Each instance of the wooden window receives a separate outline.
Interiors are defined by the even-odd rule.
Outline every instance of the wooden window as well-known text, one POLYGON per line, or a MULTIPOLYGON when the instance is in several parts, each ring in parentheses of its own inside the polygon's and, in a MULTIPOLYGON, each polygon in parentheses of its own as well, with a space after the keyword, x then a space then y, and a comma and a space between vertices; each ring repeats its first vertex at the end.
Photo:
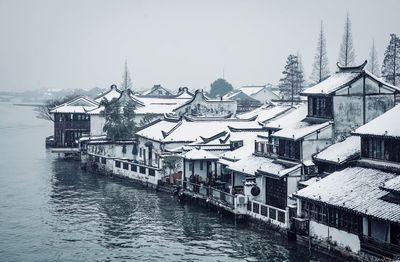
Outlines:
POLYGON ((131 164, 131 171, 137 172, 137 165, 131 164))
POLYGON ((285 209, 286 207, 287 193, 287 186, 285 181, 280 179, 275 179, 267 177, 266 178, 266 201, 267 205, 273 206, 281 209, 285 209))
POLYGON ((106 158, 102 157, 101 159, 101 163, 105 165, 106 163, 106 158))
POLYGON ((300 160, 300 141, 296 141, 284 139, 279 139, 279 147, 278 152, 279 156, 288 158, 293 159, 300 160))
POLYGON ((310 116, 328 118, 332 118, 333 114, 333 98, 331 97, 310 96, 309 96, 308 99, 308 115, 310 116))
POLYGON ((149 169, 149 176, 155 176, 155 170, 153 169, 149 169))
POLYGON ((141 166, 139 168, 139 172, 142 174, 146 174, 146 168, 141 166))
POLYGON ((361 229, 362 218, 358 215, 347 210, 343 210, 332 206, 326 206, 319 203, 313 203, 306 201, 302 201, 302 215, 306 218, 316 221, 319 223, 327 225, 342 230, 353 233, 358 234, 361 229))
POLYGON ((115 161, 115 165, 118 169, 119 168, 121 167, 121 162, 119 161, 115 161))
POLYGON ((123 169, 128 170, 129 168, 129 164, 125 162, 123 162, 123 169))
POLYGON ((200 161, 200 170, 203 170, 203 161, 200 161))
POLYGON ((95 158, 94 158, 96 163, 99 163, 99 161, 100 163, 99 156, 95 156, 95 158))

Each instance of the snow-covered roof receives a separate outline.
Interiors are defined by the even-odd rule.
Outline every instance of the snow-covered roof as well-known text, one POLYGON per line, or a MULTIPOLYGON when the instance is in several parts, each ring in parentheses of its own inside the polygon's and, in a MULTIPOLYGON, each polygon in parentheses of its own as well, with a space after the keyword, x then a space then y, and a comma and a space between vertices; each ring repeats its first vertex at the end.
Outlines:
POLYGON ((271 129, 281 129, 290 127, 295 125, 302 120, 306 118, 308 111, 308 109, 307 104, 303 104, 298 107, 299 108, 293 109, 285 115, 275 120, 273 120, 266 124, 265 127, 271 129))
POLYGON ((341 171, 335 172, 315 183, 295 193, 298 197, 312 200, 328 204, 334 206, 351 210, 358 213, 389 221, 398 223, 400 220, 400 205, 386 201, 382 197, 386 196, 388 192, 380 188, 384 183, 394 178, 395 174, 383 172, 379 170, 359 167, 351 167, 341 171))
POLYGON ((301 95, 328 95, 333 93, 344 87, 349 85, 359 79, 365 75, 386 86, 391 88, 397 91, 400 91, 400 89, 390 84, 385 82, 381 79, 377 77, 367 70, 364 69, 366 64, 366 60, 362 65, 351 67, 343 67, 338 64, 339 71, 335 73, 326 79, 319 83, 303 91, 301 95))
POLYGON ((355 130, 354 134, 361 135, 365 135, 384 136, 391 137, 400 138, 400 105, 397 105, 383 114, 372 120, 371 121, 355 130))
POLYGON ((99 105, 98 104, 95 100, 89 97, 85 96, 80 96, 73 99, 53 108, 49 111, 52 113, 86 113, 87 110, 90 110, 95 108, 99 105))
POLYGON ((223 153, 221 156, 222 157, 226 159, 235 161, 249 156, 253 154, 254 152, 254 143, 258 135, 263 134, 265 134, 265 132, 231 132, 230 135, 230 141, 243 141, 243 145, 240 147, 234 150, 223 153))
POLYGON ((250 96, 255 94, 259 92, 263 89, 267 87, 265 86, 243 86, 239 88, 241 91, 250 96))
POLYGON ((162 119, 164 120, 154 122, 154 123, 143 129, 139 130, 136 134, 153 140, 160 141, 164 138, 164 134, 169 132, 180 123, 180 122, 168 120, 169 119, 162 119))
POLYGON ((146 95, 150 95, 155 91, 156 91, 160 89, 165 91, 168 95, 172 93, 171 92, 165 88, 160 85, 154 85, 153 87, 149 89, 142 92, 143 97, 144 96, 146 95))
POLYGON ((285 128, 279 131, 275 132, 272 136, 280 138, 290 139, 293 140, 297 140, 302 138, 317 131, 329 126, 333 124, 330 121, 318 124, 313 124, 309 122, 301 121, 302 122, 298 122, 295 126, 285 128))
MULTIPOLYGON (((133 95, 131 91, 126 90, 127 94, 137 105, 135 112, 137 114, 165 114, 172 113, 174 109, 180 106, 185 103, 191 99, 191 97, 180 96, 168 97, 144 97, 133 95)), ((101 106, 87 112, 90 114, 98 114, 105 109, 101 106)), ((123 96, 122 94, 117 98, 122 98, 123 96)))
POLYGON ((162 140, 165 142, 170 142, 185 141, 187 142, 192 141, 196 141, 202 139, 199 137, 210 137, 220 132, 229 130, 228 126, 229 127, 242 128, 258 128, 260 127, 258 123, 254 121, 246 121, 234 119, 203 121, 205 120, 197 121, 187 121, 186 119, 182 119, 182 124, 166 137, 162 140))
POLYGON ((208 97, 205 95, 203 90, 198 90, 200 89, 196 90, 194 96, 187 100, 176 108, 175 107, 174 111, 185 106, 189 105, 198 97, 199 97, 208 103, 235 103, 236 105, 236 101, 235 100, 231 100, 225 99, 226 100, 220 99, 212 99, 208 97))
POLYGON ((337 164, 341 164, 345 162, 350 159, 352 159, 360 154, 360 148, 361 146, 360 141, 360 137, 354 136, 350 136, 341 142, 333 144, 320 152, 314 156, 315 160, 327 162, 337 164))
POLYGON ((293 107, 282 105, 277 106, 269 105, 267 106, 262 106, 251 111, 239 115, 236 117, 243 119, 250 119, 257 116, 256 121, 257 121, 262 123, 267 122, 283 114, 291 109, 293 107))
POLYGON ((261 156, 251 155, 244 158, 227 166, 227 168, 233 171, 242 173, 254 176, 258 172, 267 173, 279 177, 285 176, 286 175, 298 168, 300 168, 300 165, 291 165, 289 166, 279 161, 272 158, 265 157, 261 156))
POLYGON ((201 149, 199 149, 195 148, 183 155, 183 158, 190 160, 200 160, 204 159, 213 160, 218 160, 219 157, 216 155, 208 151, 201 149))
POLYGON ((213 119, 213 118, 198 120, 184 118, 174 123, 163 123, 164 120, 149 126, 136 133, 143 137, 164 142, 183 142, 188 143, 198 141, 205 141, 201 138, 211 137, 224 131, 229 131, 229 127, 242 128, 260 128, 260 126, 257 122, 253 121, 241 120, 233 118, 221 119, 213 119))
POLYGON ((305 181, 299 181, 298 184, 303 186, 306 187, 311 185, 317 182, 322 178, 319 177, 313 177, 305 181))
POLYGON ((398 176, 394 178, 387 181, 383 184, 382 189, 386 190, 390 192, 395 192, 400 193, 400 176, 398 176))
POLYGON ((107 101, 110 101, 115 98, 118 99, 121 95, 121 91, 115 86, 117 85, 112 85, 109 90, 106 91, 100 94, 96 97, 95 98, 96 101, 100 103, 103 99, 107 99, 107 101))
POLYGON ((309 88, 305 89, 302 93, 304 95, 313 95, 318 94, 327 95, 332 93, 349 84, 360 77, 361 76, 360 72, 336 72, 336 73, 319 83, 309 88))

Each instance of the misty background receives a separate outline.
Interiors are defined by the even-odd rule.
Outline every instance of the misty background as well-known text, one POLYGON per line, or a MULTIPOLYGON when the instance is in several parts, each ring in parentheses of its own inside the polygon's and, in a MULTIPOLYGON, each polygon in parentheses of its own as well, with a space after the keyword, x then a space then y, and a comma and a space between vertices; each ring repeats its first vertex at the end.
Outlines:
POLYGON ((304 67, 306 79, 310 77, 321 21, 323 19, 330 69, 333 73, 339 53, 346 13, 349 12, 352 25, 352 32, 357 64, 367 59, 374 39, 380 65, 391 33, 400 34, 400 1, 393 0, 377 1, 348 0, 322 1, 315 0, 299 1, 240 1, 230 0, 208 1, 136 1, 70 0, 66 1, 50 0, 25 1, 19 0, 0 0, 0 91, 25 91, 39 88, 72 89, 108 88, 112 83, 121 84, 125 58, 127 60, 133 84, 133 89, 140 90, 151 88, 156 83, 173 90, 183 86, 208 89, 211 82, 222 76, 235 87, 252 84, 278 83, 288 54, 300 54, 304 67))

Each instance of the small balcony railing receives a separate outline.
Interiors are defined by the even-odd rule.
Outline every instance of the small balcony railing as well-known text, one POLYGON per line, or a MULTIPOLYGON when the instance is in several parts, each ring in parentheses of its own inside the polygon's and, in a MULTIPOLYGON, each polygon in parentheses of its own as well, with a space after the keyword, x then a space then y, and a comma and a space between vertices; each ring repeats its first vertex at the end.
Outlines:
POLYGON ((364 250, 368 251, 372 251, 379 254, 383 256, 392 257, 399 257, 400 255, 400 245, 395 244, 382 241, 376 239, 371 237, 365 236, 363 236, 361 240, 361 249, 364 250))
POLYGON ((195 193, 201 196, 209 198, 213 200, 225 203, 231 207, 232 207, 233 209, 235 196, 233 195, 218 189, 214 188, 213 187, 200 184, 192 183, 187 181, 183 181, 183 188, 188 191, 194 193, 195 193))

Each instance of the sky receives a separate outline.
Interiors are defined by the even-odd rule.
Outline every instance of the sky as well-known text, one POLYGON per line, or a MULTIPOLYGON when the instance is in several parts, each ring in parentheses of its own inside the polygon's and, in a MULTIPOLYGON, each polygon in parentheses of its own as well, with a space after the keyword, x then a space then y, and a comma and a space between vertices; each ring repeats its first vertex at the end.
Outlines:
POLYGON ((357 62, 361 63, 367 58, 374 38, 380 63, 392 32, 400 35, 400 1, 394 0, 359 1, 353 0, 297 0, 264 1, 250 0, 203 0, 199 1, 185 0, 108 0, 0 0, 0 91, 21 91, 42 88, 62 89, 69 88, 107 88, 112 84, 121 84, 125 60, 127 60, 134 88, 140 90, 151 88, 156 83, 172 90, 185 86, 194 89, 207 89, 215 79, 223 77, 235 87, 252 84, 278 83, 287 57, 291 53, 301 55, 306 76, 311 74, 313 59, 315 53, 320 23, 323 19, 331 72, 335 71, 346 13, 349 12, 352 23, 353 39, 357 62))

